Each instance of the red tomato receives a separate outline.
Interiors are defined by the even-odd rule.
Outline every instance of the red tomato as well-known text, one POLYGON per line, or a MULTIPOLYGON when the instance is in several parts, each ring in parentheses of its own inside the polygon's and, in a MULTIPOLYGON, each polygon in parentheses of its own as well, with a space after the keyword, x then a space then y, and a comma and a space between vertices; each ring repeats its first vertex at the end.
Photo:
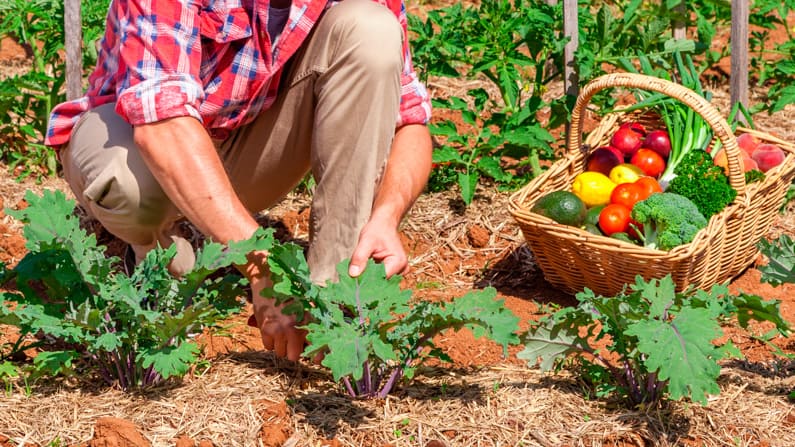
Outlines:
POLYGON ((629 228, 629 224, 631 220, 630 215, 630 208, 622 204, 614 203, 606 205, 599 215, 599 227, 603 233, 609 236, 615 233, 622 232, 626 232, 629 228))
POLYGON ((634 206, 635 203, 646 198, 642 197, 645 193, 645 187, 632 183, 623 183, 616 186, 613 190, 610 197, 610 203, 615 203, 624 205, 630 209, 634 206))
POLYGON ((642 191, 640 200, 644 200, 654 193, 664 192, 660 184, 654 177, 645 176, 640 178, 633 183, 642 191))
POLYGON ((647 176, 655 177, 659 176, 665 169, 666 165, 665 160, 656 152, 650 149, 642 148, 637 150, 631 158, 630 163, 640 168, 647 176))

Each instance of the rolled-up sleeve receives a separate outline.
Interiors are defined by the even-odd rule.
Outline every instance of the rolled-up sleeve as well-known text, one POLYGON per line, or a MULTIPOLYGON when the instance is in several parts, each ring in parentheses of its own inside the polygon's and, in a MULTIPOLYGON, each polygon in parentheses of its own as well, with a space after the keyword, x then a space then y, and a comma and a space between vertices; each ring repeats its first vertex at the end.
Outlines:
POLYGON ((401 94, 400 107, 397 125, 398 127, 409 124, 425 124, 429 122, 431 117, 431 101, 425 85, 421 82, 414 68, 412 60, 407 21, 407 14, 404 2, 399 0, 385 0, 386 4, 397 16, 403 31, 404 40, 403 45, 404 60, 401 78, 401 94))
POLYGON ((119 57, 119 69, 120 77, 116 85, 117 100, 116 111, 132 125, 144 124, 181 116, 192 116, 201 121, 199 108, 204 96, 200 73, 202 55, 200 37, 199 2, 188 0, 157 2, 153 0, 124 0, 113 2, 112 6, 119 9, 111 16, 117 19, 108 25, 118 27, 117 53, 119 57))

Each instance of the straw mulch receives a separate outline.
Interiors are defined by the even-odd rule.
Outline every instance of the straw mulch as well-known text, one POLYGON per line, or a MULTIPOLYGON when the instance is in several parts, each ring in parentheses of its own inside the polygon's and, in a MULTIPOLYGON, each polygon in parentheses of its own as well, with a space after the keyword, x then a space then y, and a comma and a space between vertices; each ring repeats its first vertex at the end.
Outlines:
POLYGON ((588 446, 611 445, 636 446, 795 446, 795 411, 782 395, 782 389, 792 386, 792 379, 767 377, 734 367, 725 368, 721 379, 722 393, 710 399, 708 407, 680 402, 644 412, 610 408, 610 402, 585 400, 576 382, 567 373, 555 376, 519 366, 501 366, 478 370, 428 369, 416 381, 385 400, 364 401, 345 398, 324 373, 310 368, 293 369, 266 354, 251 352, 230 355, 216 362, 200 375, 188 377, 181 385, 132 394, 109 389, 90 389, 65 385, 43 385, 28 397, 19 388, 0 398, 0 432, 19 444, 34 443, 41 446, 58 439, 61 445, 86 445, 92 439, 95 420, 101 417, 116 417, 133 422, 152 446, 173 446, 179 436, 211 441, 216 446, 257 446, 261 445, 316 446, 333 439, 337 446, 588 446), (280 443, 274 445, 259 435, 283 436, 280 443), (272 409, 281 405, 286 416, 272 409))

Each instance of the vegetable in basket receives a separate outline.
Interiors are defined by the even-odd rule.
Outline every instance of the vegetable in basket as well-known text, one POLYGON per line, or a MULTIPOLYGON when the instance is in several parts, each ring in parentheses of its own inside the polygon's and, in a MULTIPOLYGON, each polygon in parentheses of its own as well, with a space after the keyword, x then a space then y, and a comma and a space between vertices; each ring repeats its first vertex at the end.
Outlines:
POLYGON ((653 194, 646 199, 635 204, 631 212, 631 218, 643 227, 637 233, 644 246, 648 248, 666 251, 680 245, 686 244, 692 241, 699 230, 707 226, 707 220, 692 201, 681 195, 667 192, 653 194))
POLYGON ((729 183, 728 178, 721 167, 715 165, 710 154, 702 150, 693 150, 684 157, 675 171, 676 175, 669 184, 666 191, 684 196, 692 201, 704 217, 708 218, 722 210, 735 199, 737 192, 729 183))
MULTIPOLYGON (((691 107, 677 99, 661 93, 652 93, 641 91, 636 93, 642 100, 633 108, 653 108, 657 110, 669 134, 670 146, 670 152, 667 159, 667 164, 659 179, 664 188, 671 182, 676 175, 676 168, 692 150, 705 150, 714 136, 710 125, 691 107)), ((682 56, 680 52, 675 52, 674 57, 680 84, 709 100, 711 95, 703 90, 697 71, 689 55, 682 56)), ((641 67, 646 75, 668 78, 667 73, 660 72, 653 69, 647 58, 641 58, 641 67)), ((638 72, 631 64, 622 63, 627 69, 638 72)))

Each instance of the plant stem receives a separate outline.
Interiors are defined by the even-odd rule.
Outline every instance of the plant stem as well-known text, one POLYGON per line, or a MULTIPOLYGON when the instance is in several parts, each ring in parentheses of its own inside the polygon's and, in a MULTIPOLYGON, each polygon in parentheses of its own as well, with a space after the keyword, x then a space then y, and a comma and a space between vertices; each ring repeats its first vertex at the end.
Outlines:
POLYGON ((394 385, 401 376, 402 378, 402 370, 398 368, 394 368, 389 376, 388 380, 381 389, 377 396, 380 398, 385 398, 391 391, 394 385))
POLYGON ((357 397, 357 394, 354 389, 349 378, 347 376, 342 378, 344 384, 347 390, 349 395, 352 397, 357 397))

